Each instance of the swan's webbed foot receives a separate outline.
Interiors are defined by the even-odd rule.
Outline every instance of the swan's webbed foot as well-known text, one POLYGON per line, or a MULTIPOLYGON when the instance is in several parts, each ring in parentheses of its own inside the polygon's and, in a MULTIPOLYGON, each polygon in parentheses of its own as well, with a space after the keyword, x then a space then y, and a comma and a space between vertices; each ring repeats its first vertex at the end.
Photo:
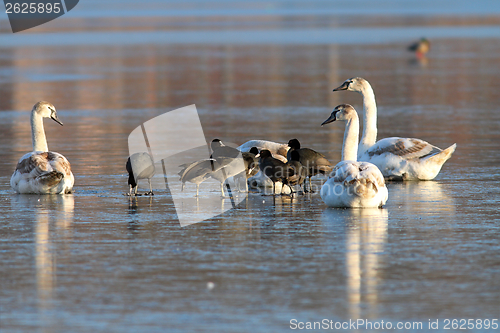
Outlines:
POLYGON ((145 192, 144 195, 149 196, 154 196, 154 193, 151 191, 147 192, 145 192))

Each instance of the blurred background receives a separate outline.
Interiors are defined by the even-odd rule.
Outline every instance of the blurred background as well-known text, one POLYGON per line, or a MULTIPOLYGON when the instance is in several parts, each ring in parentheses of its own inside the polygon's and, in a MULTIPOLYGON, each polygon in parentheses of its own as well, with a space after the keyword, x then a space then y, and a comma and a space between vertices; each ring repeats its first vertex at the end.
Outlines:
POLYGON ((105 332, 164 331, 275 332, 288 330, 290 319, 307 320, 363 318, 388 321, 457 318, 492 318, 498 315, 500 261, 499 257, 500 115, 500 2, 496 0, 465 1, 459 0, 243 1, 83 0, 66 15, 38 27, 12 35, 6 14, 0 14, 0 293, 1 331, 101 331, 105 332), (391 136, 418 137, 444 149, 455 142, 459 147, 434 182, 389 184, 389 202, 384 210, 365 212, 327 209, 318 196, 295 199, 249 196, 240 207, 211 220, 180 229, 171 200, 165 193, 133 203, 123 195, 127 190, 125 167, 128 134, 145 121, 176 108, 196 104, 207 142, 215 138, 239 144, 255 138, 284 142, 297 137, 303 145, 324 153, 334 164, 339 160, 344 128, 338 124, 319 127, 337 104, 349 103, 361 112, 362 96, 352 92, 331 92, 346 79, 359 75, 373 86, 378 105, 379 138, 391 136), (8 182, 19 158, 31 149, 29 111, 39 99, 54 103, 64 127, 46 119, 45 126, 50 149, 64 154, 72 164, 75 180, 75 195, 62 197, 16 196, 8 182), (418 54, 407 49, 423 37, 431 43, 429 52, 418 54))

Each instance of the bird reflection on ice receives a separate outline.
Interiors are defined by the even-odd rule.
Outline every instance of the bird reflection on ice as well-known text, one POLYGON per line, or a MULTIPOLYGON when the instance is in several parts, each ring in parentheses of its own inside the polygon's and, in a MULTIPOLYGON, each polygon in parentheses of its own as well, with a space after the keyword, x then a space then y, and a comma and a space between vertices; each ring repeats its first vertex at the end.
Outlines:
POLYGON ((36 281, 38 300, 38 307, 42 318, 48 322, 51 321, 44 315, 44 311, 51 310, 53 299, 53 292, 56 281, 56 252, 54 246, 51 241, 51 233, 64 234, 70 231, 69 229, 73 221, 74 207, 74 199, 73 195, 13 195, 11 202, 13 210, 27 212, 28 216, 30 222, 34 223, 35 253, 36 281), (54 228, 54 232, 50 230, 54 228))
POLYGON ((378 297, 378 286, 380 283, 379 269, 380 255, 384 250, 385 244, 387 242, 388 222, 388 213, 387 209, 371 208, 373 209, 327 209, 322 213, 322 220, 329 224, 333 222, 342 222, 345 226, 345 268, 347 300, 349 307, 349 317, 353 319, 361 318, 361 304, 365 302, 369 305, 367 309, 370 316, 376 316, 376 312, 378 297))

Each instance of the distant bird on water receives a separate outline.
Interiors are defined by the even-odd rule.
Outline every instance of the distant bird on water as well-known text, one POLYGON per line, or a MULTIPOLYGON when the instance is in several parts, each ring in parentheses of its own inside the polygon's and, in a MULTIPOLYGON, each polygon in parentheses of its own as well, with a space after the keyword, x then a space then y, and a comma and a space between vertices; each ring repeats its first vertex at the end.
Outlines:
POLYGON ((150 187, 150 191, 145 193, 145 195, 154 195, 151 183, 151 179, 155 173, 155 168, 153 160, 149 154, 145 152, 139 152, 131 155, 127 160, 126 169, 129 174, 128 183, 130 188, 129 193, 130 196, 137 195, 138 184, 137 184, 140 179, 147 179, 150 187), (135 171, 135 177, 134 174, 134 169, 135 171))
POLYGON ((34 105, 31 114, 31 126, 33 151, 24 155, 19 161, 13 174, 10 181, 12 189, 21 194, 62 194, 71 193, 74 183, 74 177, 72 173, 70 164, 64 156, 55 152, 48 151, 48 147, 43 124, 43 118, 50 118, 62 125, 64 124, 58 119, 55 107, 50 102, 40 101, 34 105))
POLYGON ((409 51, 414 52, 419 59, 423 58, 430 50, 430 42, 425 38, 421 38, 420 40, 410 45, 408 48, 409 51))

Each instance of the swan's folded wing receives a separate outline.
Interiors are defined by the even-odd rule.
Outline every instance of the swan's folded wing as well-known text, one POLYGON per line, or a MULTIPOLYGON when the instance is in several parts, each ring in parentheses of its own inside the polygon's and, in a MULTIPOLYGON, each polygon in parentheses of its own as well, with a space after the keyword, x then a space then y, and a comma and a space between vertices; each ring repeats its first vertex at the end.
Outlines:
POLYGON ((375 187, 378 192, 380 188, 385 186, 385 181, 383 175, 379 169, 378 168, 378 167, 371 163, 365 162, 359 162, 359 170, 360 172, 359 177, 362 178, 369 180, 375 187))
POLYGON ((47 159, 49 163, 53 169, 62 173, 66 176, 70 176, 71 174, 71 166, 68 160, 62 155, 58 153, 54 152, 47 152, 42 154, 47 154, 47 159))
POLYGON ((73 178, 71 171, 70 165, 66 158, 60 154, 52 152, 33 152, 23 156, 19 162, 12 178, 15 184, 24 179, 33 184, 38 184, 49 188, 57 185, 65 176, 69 179, 73 178))
POLYGON ((33 153, 27 154, 21 158, 16 168, 16 171, 22 174, 29 174, 33 177, 38 177, 50 172, 57 171, 69 176, 71 173, 71 168, 69 163, 66 158, 62 155, 54 152, 42 152, 40 153, 33 153))
POLYGON ((358 169, 356 165, 349 161, 342 161, 337 164, 332 172, 333 178, 335 182, 341 182, 348 181, 352 180, 354 176, 355 176, 359 173, 358 169))
POLYGON ((387 138, 380 140, 366 152, 371 157, 387 154, 392 154, 407 160, 414 159, 419 159, 436 154, 442 151, 441 149, 428 143, 429 142, 414 138, 404 138, 394 137, 392 138, 387 138))

